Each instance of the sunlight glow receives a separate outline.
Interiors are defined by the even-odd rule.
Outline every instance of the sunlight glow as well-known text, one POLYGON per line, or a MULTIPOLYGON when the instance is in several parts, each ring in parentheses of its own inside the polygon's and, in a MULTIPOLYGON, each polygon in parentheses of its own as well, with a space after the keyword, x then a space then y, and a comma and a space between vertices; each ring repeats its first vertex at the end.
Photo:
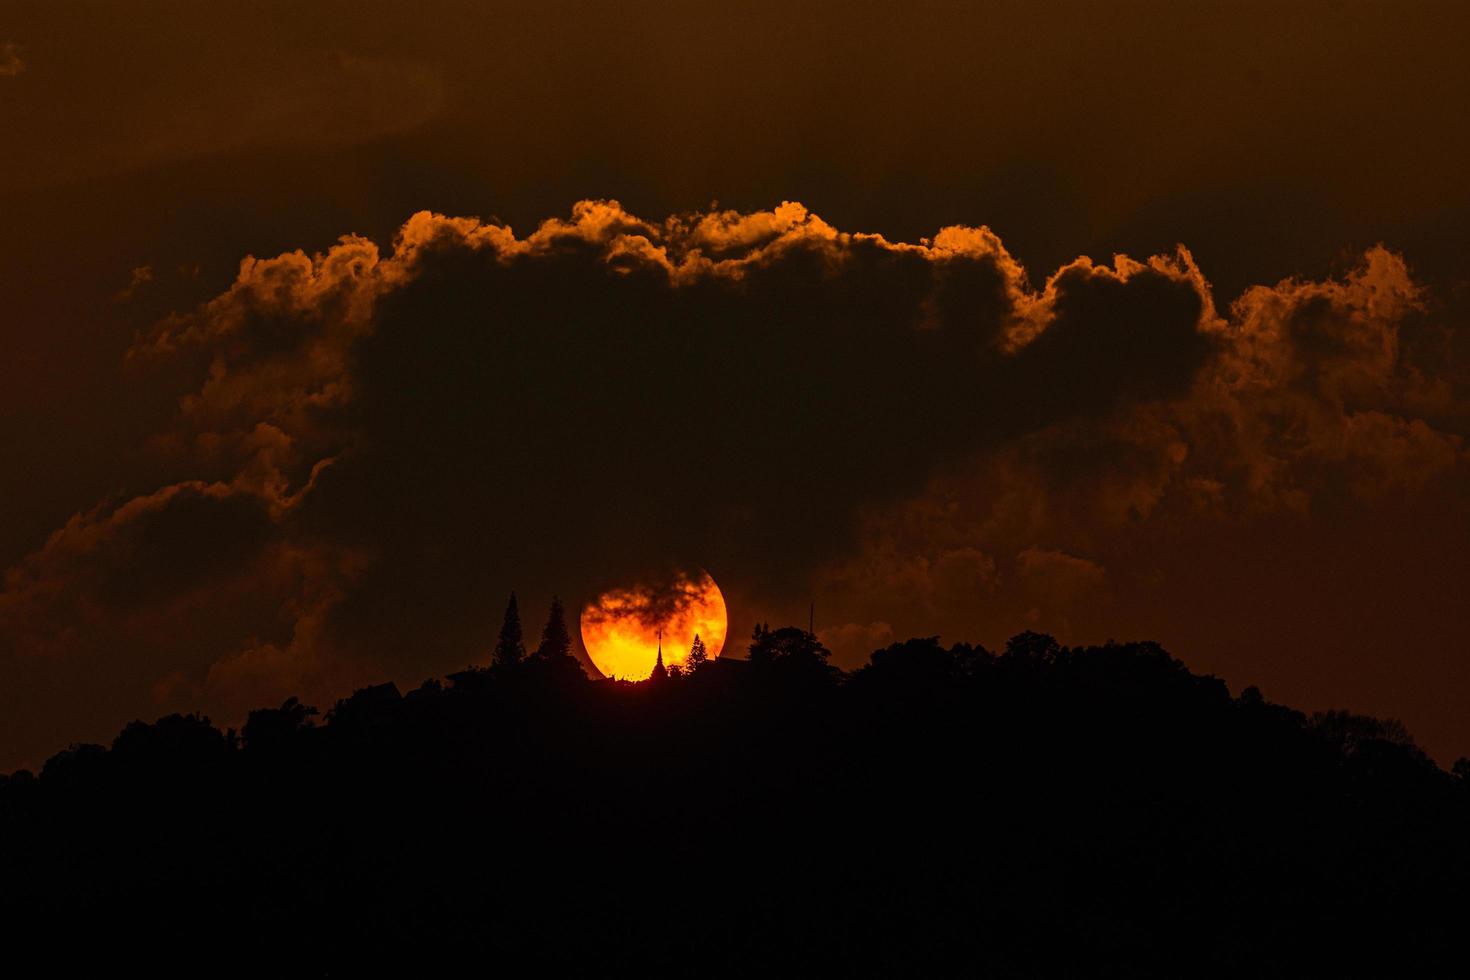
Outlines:
POLYGON ((662 630, 663 659, 666 666, 683 665, 697 633, 703 640, 711 660, 723 649, 727 628, 727 608, 722 594, 711 576, 702 570, 693 574, 679 573, 662 583, 636 585, 606 592, 583 609, 579 628, 590 659, 605 676, 632 681, 648 679, 654 665, 659 644, 658 633, 662 630))

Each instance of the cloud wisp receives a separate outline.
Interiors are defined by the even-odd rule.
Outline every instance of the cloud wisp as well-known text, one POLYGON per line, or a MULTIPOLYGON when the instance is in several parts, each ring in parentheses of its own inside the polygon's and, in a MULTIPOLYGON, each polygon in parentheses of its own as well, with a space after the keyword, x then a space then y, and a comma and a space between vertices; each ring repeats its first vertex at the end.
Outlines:
POLYGON ((19 45, 12 41, 0 42, 0 77, 15 77, 26 71, 27 65, 21 57, 19 45))

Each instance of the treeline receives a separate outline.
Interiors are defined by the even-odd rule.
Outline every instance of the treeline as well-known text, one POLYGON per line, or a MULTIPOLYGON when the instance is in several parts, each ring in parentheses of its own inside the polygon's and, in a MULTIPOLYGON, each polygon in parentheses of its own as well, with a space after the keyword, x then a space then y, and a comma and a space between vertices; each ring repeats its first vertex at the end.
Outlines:
POLYGON ((286 972, 333 973, 405 960, 427 970, 468 960, 490 969, 612 973, 631 966, 663 973, 1029 976, 1438 975, 1464 960, 1464 915, 1470 887, 1470 790, 1466 763, 1441 771, 1397 724, 1339 711, 1307 715, 1191 671, 1154 643, 1067 647, 1044 635, 1023 632, 999 651, 919 637, 875 652, 862 670, 838 672, 816 636, 803 629, 756 627, 745 661, 720 657, 654 684, 587 680, 551 619, 536 651, 523 651, 514 599, 493 662, 402 693, 392 684, 360 690, 322 713, 297 701, 253 712, 238 733, 191 715, 130 724, 109 746, 78 745, 0 784, 0 918, 14 938, 58 953, 149 951, 153 963, 289 964, 286 972))

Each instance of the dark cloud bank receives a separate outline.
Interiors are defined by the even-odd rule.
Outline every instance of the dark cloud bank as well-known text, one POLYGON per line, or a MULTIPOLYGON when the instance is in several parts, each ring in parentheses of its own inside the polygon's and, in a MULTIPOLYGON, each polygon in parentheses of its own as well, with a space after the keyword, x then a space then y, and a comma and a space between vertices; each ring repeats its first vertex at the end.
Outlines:
POLYGON ((200 706, 224 722, 295 693, 319 702, 383 677, 412 681, 483 658, 510 587, 537 608, 555 590, 575 606, 597 590, 668 564, 707 567, 732 599, 732 648, 755 616, 780 615, 820 593, 826 637, 841 656, 857 657, 897 629, 1038 625, 1060 631, 1110 593, 1127 542, 1151 527, 1235 525, 1463 484, 1465 412, 1458 364, 1402 259, 1379 247, 1335 280, 1258 286, 1221 311, 1188 252, 1101 264, 1080 258, 1035 284, 987 228, 950 227, 915 245, 838 231, 793 202, 762 213, 710 212, 648 222, 609 202, 584 202, 523 238, 495 223, 418 213, 403 226, 390 252, 352 236, 323 254, 245 260, 229 291, 139 337, 127 365, 142 380, 192 371, 174 427, 144 448, 159 460, 159 489, 79 514, 6 573, 0 599, 4 763, 34 762, 67 741, 108 733, 129 717, 200 706))

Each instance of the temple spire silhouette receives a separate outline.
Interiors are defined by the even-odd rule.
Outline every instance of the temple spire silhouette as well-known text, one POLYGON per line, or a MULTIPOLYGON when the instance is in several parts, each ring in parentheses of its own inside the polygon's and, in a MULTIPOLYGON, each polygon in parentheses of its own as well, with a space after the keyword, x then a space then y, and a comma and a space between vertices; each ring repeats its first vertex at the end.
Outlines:
POLYGON ((662 630, 658 630, 658 650, 655 664, 649 678, 652 681, 662 681, 667 679, 668 673, 663 663, 661 648, 662 630))

